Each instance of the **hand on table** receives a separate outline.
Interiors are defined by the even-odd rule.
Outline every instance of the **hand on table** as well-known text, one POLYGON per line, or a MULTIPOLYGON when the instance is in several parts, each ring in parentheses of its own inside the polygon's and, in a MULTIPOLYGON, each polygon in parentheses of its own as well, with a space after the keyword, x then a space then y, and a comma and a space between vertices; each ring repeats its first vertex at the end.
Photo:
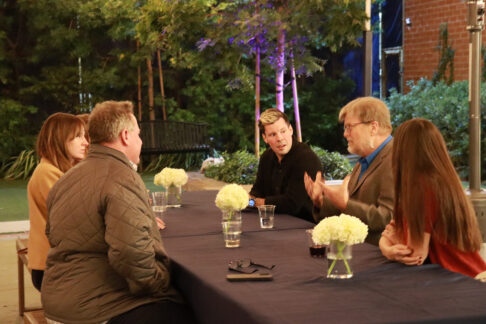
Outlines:
POLYGON ((386 252, 384 253, 387 258, 394 261, 397 261, 410 266, 423 264, 424 259, 420 256, 413 255, 413 250, 409 247, 403 244, 395 244, 388 247, 386 252))
POLYGON ((164 221, 157 217, 156 218, 157 225, 160 231, 161 230, 166 228, 166 225, 164 221))
POLYGON ((260 205, 265 205, 265 198, 254 198, 255 203, 255 207, 262 206, 260 205))

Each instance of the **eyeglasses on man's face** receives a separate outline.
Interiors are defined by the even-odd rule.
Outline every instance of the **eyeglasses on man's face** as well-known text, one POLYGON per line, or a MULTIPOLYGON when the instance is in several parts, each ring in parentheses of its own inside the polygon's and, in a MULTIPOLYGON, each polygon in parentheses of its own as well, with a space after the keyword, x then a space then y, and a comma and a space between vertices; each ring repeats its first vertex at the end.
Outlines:
POLYGON ((355 126, 362 124, 368 124, 372 122, 373 121, 367 121, 363 122, 359 122, 355 123, 347 124, 344 125, 344 131, 350 132, 355 126))

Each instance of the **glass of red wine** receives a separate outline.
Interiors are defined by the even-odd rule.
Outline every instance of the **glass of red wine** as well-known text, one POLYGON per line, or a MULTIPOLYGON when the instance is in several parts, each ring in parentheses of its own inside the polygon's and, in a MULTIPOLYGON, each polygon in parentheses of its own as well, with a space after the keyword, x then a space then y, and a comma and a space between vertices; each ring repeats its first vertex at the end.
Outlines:
POLYGON ((324 245, 320 245, 313 242, 312 237, 312 229, 307 229, 306 232, 307 240, 310 254, 312 257, 323 258, 326 256, 326 246, 324 245))

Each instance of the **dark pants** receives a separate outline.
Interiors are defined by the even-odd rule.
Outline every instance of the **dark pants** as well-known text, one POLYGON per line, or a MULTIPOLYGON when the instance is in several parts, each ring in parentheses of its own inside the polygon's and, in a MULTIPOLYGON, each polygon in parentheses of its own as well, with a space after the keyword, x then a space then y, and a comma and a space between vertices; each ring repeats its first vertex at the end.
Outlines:
POLYGON ((31 275, 33 284, 35 288, 39 291, 41 290, 42 280, 43 280, 44 272, 43 270, 38 270, 32 269, 31 275))
POLYGON ((192 311, 186 304, 180 304, 168 301, 159 302, 142 305, 127 312, 119 315, 109 320, 107 324, 130 324, 134 323, 141 324, 164 323, 185 324, 190 324, 197 323, 194 318, 192 311))

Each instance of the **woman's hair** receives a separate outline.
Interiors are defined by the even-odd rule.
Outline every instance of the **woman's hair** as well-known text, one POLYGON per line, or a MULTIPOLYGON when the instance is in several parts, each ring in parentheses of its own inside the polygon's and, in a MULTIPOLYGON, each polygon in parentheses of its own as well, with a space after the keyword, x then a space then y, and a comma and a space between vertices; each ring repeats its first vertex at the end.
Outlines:
POLYGON ((79 118, 84 122, 85 134, 85 138, 88 143, 90 143, 89 133, 88 130, 89 115, 88 113, 85 113, 81 114, 75 115, 79 118))
POLYGON ((81 134, 84 127, 84 122, 74 115, 65 113, 55 113, 47 118, 42 127, 37 137, 36 150, 39 157, 47 159, 61 171, 65 172, 73 166, 72 162, 72 157, 70 157, 67 148, 67 142, 73 139, 77 136, 81 134))
POLYGON ((417 118, 405 122, 397 128, 394 137, 392 161, 395 184, 394 218, 398 232, 403 235, 403 224, 407 223, 412 242, 422 244, 424 236, 425 225, 425 199, 430 198, 429 192, 433 194, 439 211, 431 234, 435 236, 440 240, 451 244, 462 251, 478 251, 482 241, 474 210, 471 203, 467 197, 450 158, 443 138, 436 126, 428 120, 417 118))
POLYGON ((92 144, 109 143, 114 141, 124 129, 131 131, 134 126, 132 118, 133 112, 133 104, 128 101, 104 101, 106 102, 99 103, 95 106, 89 117, 89 136, 92 144))

